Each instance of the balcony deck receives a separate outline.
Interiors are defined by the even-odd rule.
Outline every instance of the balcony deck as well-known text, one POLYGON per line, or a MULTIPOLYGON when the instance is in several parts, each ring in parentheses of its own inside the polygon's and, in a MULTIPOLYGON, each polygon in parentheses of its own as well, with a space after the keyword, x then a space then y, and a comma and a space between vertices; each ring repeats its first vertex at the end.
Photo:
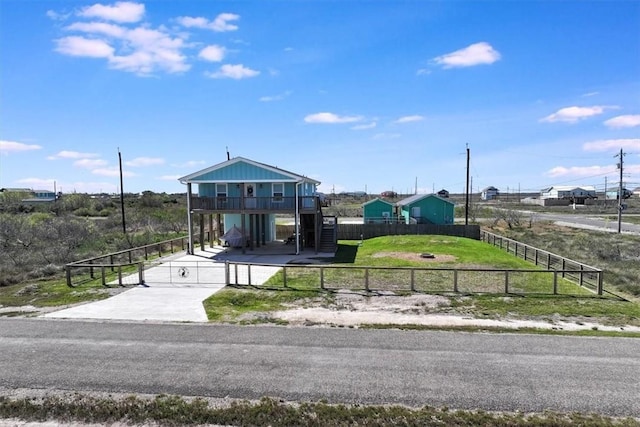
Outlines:
MULTIPOLYGON (((205 212, 228 213, 295 213, 296 205, 296 197, 191 197, 191 209, 194 211, 205 212)), ((318 196, 299 196, 298 201, 299 213, 315 213, 320 211, 320 202, 318 196)))

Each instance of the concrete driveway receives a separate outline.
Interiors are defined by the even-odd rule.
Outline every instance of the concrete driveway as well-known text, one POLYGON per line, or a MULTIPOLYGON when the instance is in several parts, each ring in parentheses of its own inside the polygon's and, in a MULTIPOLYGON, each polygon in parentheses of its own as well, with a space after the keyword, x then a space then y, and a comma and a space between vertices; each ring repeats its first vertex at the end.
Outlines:
POLYGON ((262 285, 280 269, 277 265, 285 264, 292 261, 321 256, 330 257, 335 254, 316 254, 309 250, 299 255, 292 253, 293 247, 284 247, 282 243, 274 242, 273 244, 242 254, 241 250, 218 247, 199 249, 192 255, 187 255, 183 252, 163 259, 158 265, 144 270, 145 286, 139 285, 107 299, 77 306, 45 314, 41 317, 72 319, 92 319, 149 321, 208 322, 202 302, 207 298, 225 287, 225 261, 233 261, 253 263, 258 265, 241 266, 236 270, 233 278, 238 277, 238 283, 247 284, 249 277, 252 285, 262 285))

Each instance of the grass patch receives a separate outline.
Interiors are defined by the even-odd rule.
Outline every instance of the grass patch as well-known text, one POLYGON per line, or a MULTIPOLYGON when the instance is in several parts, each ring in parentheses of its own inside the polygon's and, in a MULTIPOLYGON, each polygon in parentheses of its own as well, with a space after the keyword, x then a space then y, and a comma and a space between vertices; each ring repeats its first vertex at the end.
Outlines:
MULTIPOLYGON (((331 298, 331 294, 315 290, 286 288, 271 288, 261 289, 241 287, 227 287, 206 299, 203 304, 209 320, 221 322, 239 322, 250 313, 266 313, 285 309, 289 305, 300 300, 321 299, 328 302, 331 298)), ((257 321, 274 322, 267 316, 262 316, 258 319, 253 318, 248 321, 253 324, 257 321)))
POLYGON ((403 426, 545 426, 613 426, 638 427, 640 421, 630 418, 614 418, 596 414, 560 413, 550 411, 534 414, 456 410, 426 406, 419 408, 412 408, 396 405, 381 406, 369 405, 334 405, 324 402, 289 403, 279 399, 266 397, 257 402, 235 401, 223 407, 210 405, 207 400, 199 398, 187 400, 177 396, 160 395, 149 400, 133 396, 117 399, 112 397, 100 398, 75 393, 71 395, 51 396, 39 399, 0 397, 0 418, 15 418, 27 421, 43 421, 52 420, 110 424, 121 422, 128 424, 152 423, 165 426, 189 425, 270 426, 351 426, 355 425, 382 426, 394 425, 403 426))
POLYGON ((40 281, 3 287, 0 287, 0 306, 10 306, 14 307, 30 305, 37 307, 45 307, 67 305, 99 300, 107 298, 110 294, 108 289, 98 283, 89 283, 77 288, 71 288, 67 286, 65 278, 56 280, 40 281))

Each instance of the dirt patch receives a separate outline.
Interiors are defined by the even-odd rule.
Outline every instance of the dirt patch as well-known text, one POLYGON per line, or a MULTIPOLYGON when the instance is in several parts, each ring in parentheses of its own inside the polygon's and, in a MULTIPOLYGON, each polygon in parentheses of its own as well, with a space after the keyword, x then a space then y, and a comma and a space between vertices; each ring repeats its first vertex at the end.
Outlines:
POLYGON ((456 260, 455 256, 447 254, 430 254, 434 257, 425 258, 419 253, 397 252, 378 252, 371 257, 376 258, 387 258, 385 257, 414 261, 419 261, 427 263, 452 262, 456 260))

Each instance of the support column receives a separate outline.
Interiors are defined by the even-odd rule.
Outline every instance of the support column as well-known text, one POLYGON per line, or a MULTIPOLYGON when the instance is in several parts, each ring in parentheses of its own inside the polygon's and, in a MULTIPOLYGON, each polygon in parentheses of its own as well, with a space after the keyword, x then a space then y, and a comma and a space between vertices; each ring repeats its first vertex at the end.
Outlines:
POLYGON ((210 213, 208 219, 209 219, 208 223, 209 237, 209 247, 213 249, 214 243, 214 229, 213 225, 214 225, 213 219, 213 215, 214 214, 210 213))
POLYGON ((187 187, 187 203, 188 237, 188 244, 187 253, 193 255, 193 247, 194 243, 193 232, 192 209, 192 184, 188 182, 187 187))
POLYGON ((217 230, 216 234, 217 244, 220 245, 221 243, 220 237, 224 234, 223 231, 222 220, 222 216, 219 212, 217 215, 217 230))
POLYGON ((256 246, 258 249, 261 245, 261 240, 260 236, 261 232, 260 221, 260 214, 256 214, 254 215, 255 225, 255 238, 256 246))
POLYGON ((245 238, 246 232, 245 221, 246 215, 243 211, 243 213, 241 213, 241 224, 242 242, 242 246, 241 244, 242 250, 242 254, 246 254, 246 242, 245 238))
POLYGON ((266 229, 267 224, 266 217, 267 219, 267 215, 265 214, 261 214, 262 227, 261 228, 262 232, 261 237, 263 246, 264 245, 266 245, 266 233, 267 227, 266 229))
POLYGON ((200 238, 200 242, 201 250, 204 251, 205 249, 205 235, 204 224, 205 226, 204 214, 200 213, 199 216, 199 220, 200 230, 199 234, 200 238))
POLYGON ((254 248, 254 239, 255 235, 254 224, 254 220, 255 214, 249 214, 249 225, 250 245, 250 249, 253 250, 254 248))

